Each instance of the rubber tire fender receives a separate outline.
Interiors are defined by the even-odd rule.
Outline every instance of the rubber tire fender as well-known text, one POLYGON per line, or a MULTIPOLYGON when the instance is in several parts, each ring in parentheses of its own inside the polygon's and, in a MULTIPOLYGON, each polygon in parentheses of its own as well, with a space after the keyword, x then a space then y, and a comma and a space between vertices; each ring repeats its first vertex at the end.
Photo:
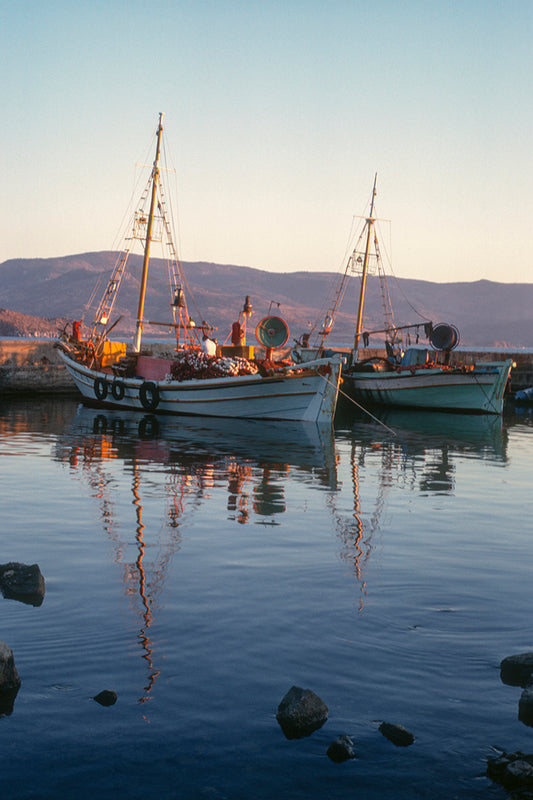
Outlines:
POLYGON ((149 411, 154 411, 158 407, 160 398, 159 395, 159 389, 156 383, 151 381, 145 381, 141 386, 139 392, 139 398, 143 408, 149 411))
POLYGON ((111 386, 111 393, 113 397, 117 402, 123 399, 125 392, 125 388, 124 383, 120 380, 114 380, 111 386))
POLYGON ((103 401, 107 397, 108 391, 108 385, 104 378, 99 377, 94 380, 94 392, 95 396, 98 400, 103 401))

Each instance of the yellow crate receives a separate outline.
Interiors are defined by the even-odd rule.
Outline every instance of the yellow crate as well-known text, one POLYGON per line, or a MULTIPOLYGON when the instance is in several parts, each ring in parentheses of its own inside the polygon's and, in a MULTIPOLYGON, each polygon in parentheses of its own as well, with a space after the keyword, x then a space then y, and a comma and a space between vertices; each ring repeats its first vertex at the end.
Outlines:
POLYGON ((254 347, 249 345, 219 345, 217 348, 217 356, 239 357, 251 360, 254 358, 254 347))
POLYGON ((120 357, 125 356, 127 347, 126 343, 118 342, 105 341, 102 350, 101 363, 102 367, 112 366, 120 357))

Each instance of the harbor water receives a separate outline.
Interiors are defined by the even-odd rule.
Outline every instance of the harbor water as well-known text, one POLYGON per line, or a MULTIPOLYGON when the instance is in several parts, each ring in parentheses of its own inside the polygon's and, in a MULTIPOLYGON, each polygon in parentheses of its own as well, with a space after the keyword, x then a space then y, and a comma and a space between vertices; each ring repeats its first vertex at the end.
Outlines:
POLYGON ((3 795, 13 800, 59 798, 169 798, 219 800, 316 800, 360 797, 367 800, 504 798, 506 793, 486 776, 487 759, 500 749, 533 753, 533 730, 517 719, 521 689, 501 683, 499 664, 509 654, 533 650, 532 518, 533 414, 508 408, 503 418, 402 412, 382 414, 380 421, 356 412, 338 419, 334 433, 306 425, 165 418, 84 408, 75 398, 6 399, 0 403, 1 562, 38 563, 47 585, 43 603, 35 606, 0 596, 0 637, 12 650, 22 683, 11 710, 0 718, 3 795), (328 721, 310 736, 287 740, 275 717, 278 704, 292 685, 313 689, 329 707, 328 721), (327 746, 342 733, 352 737, 356 757, 338 765, 327 757, 327 746), (379 732, 380 721, 403 724, 416 738, 410 747, 397 747, 379 732), (105 688, 117 692, 117 703, 106 708, 92 699, 105 688))

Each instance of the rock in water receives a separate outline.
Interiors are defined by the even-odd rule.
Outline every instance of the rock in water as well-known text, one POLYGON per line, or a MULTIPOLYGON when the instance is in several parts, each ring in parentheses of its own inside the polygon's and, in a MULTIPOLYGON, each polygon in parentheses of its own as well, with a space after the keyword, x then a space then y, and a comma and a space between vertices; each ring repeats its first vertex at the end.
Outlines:
POLYGON ((328 718, 328 706, 311 690, 293 686, 283 698, 278 707, 276 717, 285 735, 289 739, 299 738, 310 735, 314 731, 321 727, 328 718))
POLYGON ((509 656, 502 660, 500 667, 500 675, 502 682, 508 685, 524 687, 529 678, 533 675, 533 652, 527 652, 516 654, 509 656))
POLYGON ((93 698, 98 703, 103 706, 110 706, 115 704, 118 696, 116 692, 111 690, 103 690, 93 698))
POLYGON ((5 691, 18 690, 21 684, 21 681, 16 668, 12 651, 5 642, 0 641, 0 691, 5 691))
POLYGON ((353 740, 347 735, 341 735, 331 743, 327 750, 327 754, 330 759, 336 763, 341 763, 349 759, 355 758, 355 753, 353 747, 353 740))
POLYGON ((524 800, 533 797, 533 755, 518 751, 514 753, 503 753, 493 758, 489 758, 487 762, 487 775, 494 781, 504 786, 507 791, 512 793, 512 796, 524 800))
POLYGON ((404 727, 401 725, 390 723, 382 722, 379 727, 379 731, 394 744, 397 746, 403 746, 403 747, 411 745, 414 741, 414 735, 404 727))
POLYGON ((43 601, 45 593, 45 583, 44 578, 37 564, 27 565, 15 562, 0 565, 0 589, 4 597, 8 599, 13 599, 36 606, 40 606, 43 601))
POLYGON ((517 759, 509 764, 505 770, 504 779, 504 785, 508 788, 512 789, 518 787, 529 787, 533 786, 533 766, 528 762, 521 759, 517 759))
POLYGON ((523 690, 519 702, 519 710, 518 714, 519 720, 529 727, 533 727, 533 683, 528 682, 528 685, 523 690))

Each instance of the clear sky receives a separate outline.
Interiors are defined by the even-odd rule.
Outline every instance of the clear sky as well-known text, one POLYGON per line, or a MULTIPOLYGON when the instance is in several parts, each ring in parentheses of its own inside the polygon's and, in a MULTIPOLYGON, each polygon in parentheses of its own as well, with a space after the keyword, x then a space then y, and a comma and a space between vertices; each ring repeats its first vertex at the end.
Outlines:
POLYGON ((0 134, 2 167, 0 258, 58 256, 113 248, 135 176, 135 164, 147 156, 159 113, 164 110, 166 134, 176 173, 179 202, 180 258, 243 265, 273 271, 340 269, 354 216, 367 212, 374 174, 378 173, 377 215, 384 218, 385 242, 396 276, 442 281, 486 279, 509 282, 533 282, 533 0, 149 0, 0 0, 1 118, 0 134))

